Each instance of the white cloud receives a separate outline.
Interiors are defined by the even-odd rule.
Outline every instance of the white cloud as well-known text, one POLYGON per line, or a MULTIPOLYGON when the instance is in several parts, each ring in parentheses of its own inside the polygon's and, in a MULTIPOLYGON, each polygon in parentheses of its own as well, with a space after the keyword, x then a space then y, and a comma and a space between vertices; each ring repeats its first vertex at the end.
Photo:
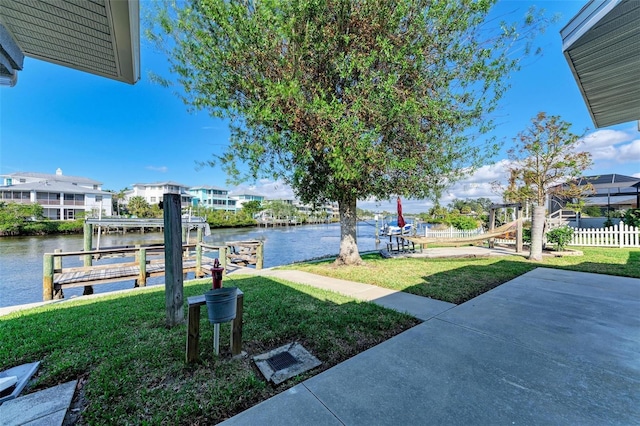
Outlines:
POLYGON ((636 139, 630 143, 620 147, 620 156, 619 160, 622 162, 635 162, 640 163, 640 139, 636 139))
POLYGON ((590 151, 590 150, 603 147, 611 147, 618 144, 630 141, 633 137, 631 134, 624 131, 608 129, 602 129, 585 136, 582 140, 578 149, 590 151))
POLYGON ((294 199, 295 197, 292 188, 281 181, 273 181, 269 179, 260 179, 256 185, 246 186, 239 186, 230 191, 230 194, 236 193, 236 194, 244 192, 248 190, 264 196, 268 199, 294 199))
POLYGON ((631 177, 640 178, 640 172, 639 173, 635 173, 631 175, 633 176, 631 177))
POLYGON ((590 153, 594 162, 601 160, 613 160, 618 158, 620 154, 619 153, 619 148, 612 146, 608 146, 606 147, 602 147, 596 148, 589 150, 590 153))
POLYGON ((145 168, 148 170, 154 171, 162 173, 166 173, 168 171, 168 167, 166 166, 146 166, 145 168))

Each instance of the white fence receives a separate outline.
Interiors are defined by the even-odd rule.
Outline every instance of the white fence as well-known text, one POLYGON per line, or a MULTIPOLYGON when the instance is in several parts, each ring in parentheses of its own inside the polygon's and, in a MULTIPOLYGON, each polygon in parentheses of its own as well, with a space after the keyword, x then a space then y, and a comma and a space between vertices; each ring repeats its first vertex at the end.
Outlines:
POLYGON ((631 227, 623 223, 606 228, 592 229, 574 228, 574 233, 570 245, 585 246, 618 247, 640 247, 640 229, 635 227, 631 227))
MULTIPOLYGON (((621 223, 607 228, 573 228, 574 232, 573 237, 569 245, 580 246, 619 247, 640 247, 640 229, 621 223)), ((444 230, 425 229, 425 237, 436 238, 470 238, 486 233, 482 228, 463 231, 452 227, 444 230)), ((505 244, 516 244, 514 239, 504 239, 496 238, 494 243, 505 244)))
POLYGON ((482 227, 472 230, 460 230, 453 227, 449 227, 451 228, 443 230, 441 229, 437 230, 426 228, 425 231, 425 237, 434 238, 469 238, 477 236, 486 233, 482 227))

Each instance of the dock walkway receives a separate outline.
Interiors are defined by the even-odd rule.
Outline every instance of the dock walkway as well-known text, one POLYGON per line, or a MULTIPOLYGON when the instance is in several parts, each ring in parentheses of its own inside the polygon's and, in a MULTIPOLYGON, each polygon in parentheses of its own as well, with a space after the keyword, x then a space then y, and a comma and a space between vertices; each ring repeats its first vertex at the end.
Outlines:
MULTIPOLYGON (((108 265, 100 267, 95 267, 89 270, 82 270, 70 272, 55 273, 53 282, 56 289, 63 287, 75 287, 106 283, 131 279, 138 279, 140 276, 140 266, 133 265, 125 266, 116 265, 112 267, 108 265)), ((151 263, 146 265, 146 276, 155 276, 164 275, 165 271, 165 267, 164 263, 151 263)), ((196 271, 196 260, 185 260, 183 263, 183 273, 196 271)), ((210 274, 210 268, 206 265, 202 265, 202 273, 210 274)))

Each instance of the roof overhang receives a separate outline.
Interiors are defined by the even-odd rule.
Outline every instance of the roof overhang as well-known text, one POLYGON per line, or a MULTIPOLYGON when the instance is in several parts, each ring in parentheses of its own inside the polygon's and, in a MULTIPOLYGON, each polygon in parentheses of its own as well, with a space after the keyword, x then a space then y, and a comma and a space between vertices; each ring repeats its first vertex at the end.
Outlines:
MULTIPOLYGON (((136 83, 140 77, 140 53, 139 0, 96 0, 86 1, 58 0, 51 2, 40 0, 0 0, 0 61, 6 58, 7 46, 13 50, 16 45, 23 55, 132 84, 136 83)), ((15 84, 16 72, 22 68, 21 62, 19 67, 0 67, 0 76, 5 84, 15 84)))
POLYGON ((580 11, 560 32, 563 42, 563 53, 571 69, 595 125, 599 128, 632 121, 640 120, 640 0, 591 0, 580 11))

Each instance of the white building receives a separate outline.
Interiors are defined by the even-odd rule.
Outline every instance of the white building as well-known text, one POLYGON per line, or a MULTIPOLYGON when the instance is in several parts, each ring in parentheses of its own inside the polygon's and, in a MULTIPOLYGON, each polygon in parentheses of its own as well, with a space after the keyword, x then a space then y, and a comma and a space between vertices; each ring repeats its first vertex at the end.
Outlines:
POLYGON ((56 220, 72 220, 76 218, 79 212, 84 212, 88 215, 98 216, 101 209, 104 216, 112 216, 112 194, 101 189, 102 183, 85 177, 67 176, 63 175, 62 170, 58 168, 55 174, 50 174, 31 172, 21 172, 2 175, 2 186, 0 186, 0 195, 1 201, 25 204, 37 203, 43 206, 45 217, 56 220))
POLYGON ((127 204, 131 198, 137 196, 142 197, 151 205, 156 205, 163 200, 163 196, 165 193, 172 194, 180 194, 181 198, 181 208, 187 208, 191 206, 193 196, 188 192, 190 187, 170 180, 165 182, 145 183, 137 183, 132 185, 133 189, 125 192, 125 204, 127 204))
POLYGON ((254 191, 246 190, 240 193, 233 193, 232 198, 236 200, 236 206, 239 210, 245 202, 254 201, 258 201, 263 204, 265 198, 264 196, 254 191))

